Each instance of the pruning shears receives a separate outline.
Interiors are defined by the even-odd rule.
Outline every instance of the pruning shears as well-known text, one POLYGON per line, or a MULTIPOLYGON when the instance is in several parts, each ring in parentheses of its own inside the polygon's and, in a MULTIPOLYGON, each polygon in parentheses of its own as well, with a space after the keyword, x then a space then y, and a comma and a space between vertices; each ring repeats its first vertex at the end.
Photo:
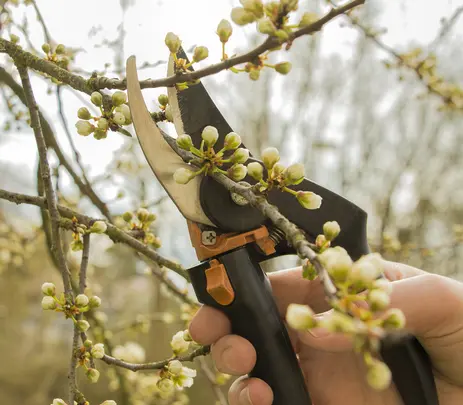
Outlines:
MULTIPOLYGON (((310 405, 311 401, 297 358, 274 300, 268 278, 260 266, 261 261, 278 256, 296 253, 278 229, 255 208, 236 198, 210 176, 197 176, 186 184, 177 184, 172 177, 177 168, 191 167, 181 159, 164 138, 145 105, 137 74, 135 57, 131 56, 127 61, 127 82, 128 96, 134 127, 144 154, 155 175, 187 221, 191 240, 200 263, 188 271, 198 300, 223 312, 231 321, 233 333, 244 337, 255 346, 258 361, 250 375, 261 379, 270 385, 274 394, 274 405, 310 405)), ((304 209, 293 196, 277 191, 269 191, 268 200, 285 216, 305 233, 308 239, 313 241, 322 231, 324 222, 337 220, 342 230, 335 243, 343 247, 354 260, 369 253, 366 228, 368 215, 353 203, 308 179, 304 180, 293 189, 312 191, 324 199, 320 209, 313 211, 304 209)), ((405 405, 438 405, 438 399, 431 365, 428 355, 415 337, 410 336, 398 342, 382 345, 381 355, 392 371, 393 380, 405 405)), ((168 88, 168 99, 177 133, 190 135, 196 148, 200 147, 202 130, 207 126, 215 126, 220 134, 216 146, 222 148, 225 136, 232 131, 201 82, 179 92, 175 86, 168 88)), ((168 66, 169 75, 175 74, 175 61, 171 54, 168 66)), ((176 57, 189 60, 181 48, 176 57)), ((252 185, 256 181, 247 176, 244 180, 252 185)), ((249 162, 258 160, 250 156, 249 162)))

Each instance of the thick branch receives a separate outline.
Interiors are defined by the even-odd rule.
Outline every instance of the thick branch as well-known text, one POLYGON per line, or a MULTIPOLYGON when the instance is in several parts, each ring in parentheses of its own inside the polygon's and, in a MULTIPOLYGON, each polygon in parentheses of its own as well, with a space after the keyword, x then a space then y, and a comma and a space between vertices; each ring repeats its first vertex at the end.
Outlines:
POLYGON ((46 144, 44 139, 40 122, 38 107, 32 89, 28 73, 27 68, 23 66, 17 66, 21 79, 27 104, 30 112, 31 127, 34 133, 37 145, 39 155, 41 172, 44 185, 48 210, 50 214, 51 222, 52 245, 51 248, 58 262, 64 285, 64 290, 69 299, 72 297, 72 290, 70 280, 70 275, 69 271, 62 247, 60 231, 60 215, 58 211, 56 195, 53 187, 50 167, 48 161, 46 144))
MULTIPOLYGON (((20 61, 31 68, 42 72, 54 77, 60 81, 69 85, 75 89, 90 94, 95 90, 107 88, 108 89, 126 89, 126 79, 121 80, 116 78, 109 78, 103 77, 91 78, 87 80, 82 77, 69 72, 46 60, 37 57, 23 50, 18 46, 10 42, 0 38, 0 52, 6 52, 15 60, 20 61)), ((279 40, 275 37, 270 37, 256 48, 246 53, 209 66, 205 68, 192 72, 175 75, 161 79, 139 81, 141 88, 146 88, 169 87, 177 83, 193 81, 219 72, 230 68, 234 66, 255 60, 259 55, 280 45, 279 40)), ((310 25, 300 29, 292 33, 288 42, 290 43, 294 40, 302 36, 312 34, 321 30, 324 25, 336 17, 358 6, 364 4, 365 0, 354 0, 343 6, 334 8, 328 13, 317 21, 310 25)))
MULTIPOLYGON (((107 228, 106 233, 115 243, 119 242, 127 245, 160 265, 168 268, 176 272, 183 277, 187 278, 184 268, 179 264, 163 257, 146 245, 136 239, 126 232, 107 222, 107 228)), ((62 217, 60 222, 60 226, 67 229, 73 229, 73 224, 71 220, 74 216, 80 223, 90 227, 97 219, 81 214, 61 205, 57 205, 58 209, 62 217)), ((0 198, 18 204, 26 204, 33 205, 47 209, 47 203, 45 198, 15 193, 0 189, 0 198)))
POLYGON ((182 362, 189 362, 193 361, 196 357, 203 356, 209 354, 210 350, 210 346, 202 346, 189 354, 184 356, 176 356, 162 361, 136 364, 137 363, 129 363, 119 359, 106 355, 101 359, 103 361, 108 364, 114 365, 120 367, 136 372, 142 370, 156 370, 161 369, 167 365, 174 360, 178 360, 182 362))

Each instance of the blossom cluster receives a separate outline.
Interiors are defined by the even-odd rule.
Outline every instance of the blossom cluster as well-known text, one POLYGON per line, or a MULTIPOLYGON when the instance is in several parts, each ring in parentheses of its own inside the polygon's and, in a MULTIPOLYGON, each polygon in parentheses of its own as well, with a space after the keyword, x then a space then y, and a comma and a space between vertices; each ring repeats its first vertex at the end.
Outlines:
POLYGON ((127 135, 126 131, 122 127, 132 124, 130 109, 127 103, 127 94, 121 91, 115 91, 111 97, 111 106, 107 109, 103 108, 103 95, 99 92, 92 92, 90 99, 93 104, 100 109, 100 116, 93 116, 86 107, 82 107, 78 110, 77 115, 79 119, 75 125, 78 133, 83 136, 87 136, 93 133, 95 139, 103 139, 107 137, 108 130, 117 131, 127 135), (94 124, 90 121, 92 120, 96 123, 94 124))
MULTIPOLYGON (((296 304, 289 305, 286 318, 289 325, 298 330, 309 330, 315 328, 322 328, 328 332, 345 334, 352 337, 356 352, 361 353, 367 368, 367 382, 374 388, 380 390, 387 388, 390 384, 392 376, 388 366, 378 358, 381 340, 388 333, 403 328, 405 324, 405 317, 399 309, 389 308, 392 285, 389 281, 382 277, 383 271, 383 262, 380 254, 374 253, 363 256, 354 262, 344 248, 338 246, 330 247, 331 243, 341 231, 337 221, 326 222, 323 228, 324 234, 317 236, 316 245, 319 250, 318 259, 324 267, 335 286, 337 291, 335 297, 330 297, 329 302, 333 309, 329 314, 320 318, 307 306, 296 304)), ((303 276, 312 281, 317 275, 314 266, 308 261, 303 267, 303 276)))
POLYGON ((122 214, 122 218, 127 225, 129 231, 130 231, 132 236, 142 241, 142 242, 155 248, 161 248, 161 242, 160 238, 155 235, 151 230, 151 226, 157 217, 154 213, 150 213, 147 209, 143 208, 139 208, 135 213, 128 211, 122 214))
POLYGON ((107 230, 107 225, 104 221, 100 220, 94 221, 90 227, 88 227, 84 224, 79 223, 75 216, 72 220, 72 230, 73 240, 70 245, 72 251, 79 251, 83 249, 83 245, 82 236, 85 234, 93 233, 98 234, 104 234, 107 230))

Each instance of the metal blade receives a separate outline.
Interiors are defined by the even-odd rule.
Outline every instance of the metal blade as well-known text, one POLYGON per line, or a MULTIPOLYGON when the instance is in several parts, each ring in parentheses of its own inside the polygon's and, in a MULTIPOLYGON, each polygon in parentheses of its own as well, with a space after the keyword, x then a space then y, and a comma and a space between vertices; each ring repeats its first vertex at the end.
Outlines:
MULTIPOLYGON (((175 86, 168 88, 168 96, 174 123, 176 130, 179 135, 185 133, 191 136, 196 147, 199 147, 201 142, 201 133, 204 127, 211 125, 217 128, 219 136, 215 149, 220 150, 223 145, 224 138, 232 129, 220 112, 210 97, 202 83, 191 85, 187 90, 177 91, 175 86)), ((175 74, 174 67, 174 59, 171 53, 168 64, 168 76, 175 74)), ((176 57, 189 60, 181 47, 176 57)))
POLYGON ((199 175, 185 185, 178 184, 174 181, 173 176, 174 172, 179 168, 183 168, 191 169, 191 167, 180 158, 164 139, 159 129, 153 120, 147 108, 140 88, 136 66, 136 60, 134 55, 127 59, 126 70, 128 98, 134 127, 143 152, 151 168, 159 181, 184 217, 195 222, 207 225, 215 226, 208 218, 201 207, 199 196, 199 189, 201 180, 199 175))

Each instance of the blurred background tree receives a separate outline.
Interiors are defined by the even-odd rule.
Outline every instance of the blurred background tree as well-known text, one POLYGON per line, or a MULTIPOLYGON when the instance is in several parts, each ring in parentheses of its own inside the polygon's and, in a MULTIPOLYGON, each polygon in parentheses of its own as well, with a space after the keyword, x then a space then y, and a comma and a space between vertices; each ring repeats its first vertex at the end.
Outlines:
MULTIPOLYGON (((294 65, 290 75, 280 76, 264 71, 259 81, 251 82, 247 76, 225 72, 202 80, 248 148, 255 153, 270 145, 279 148, 285 163, 304 161, 309 178, 353 201, 368 212, 371 248, 392 260, 401 261, 434 272, 460 278, 463 232, 463 137, 463 103, 461 62, 462 5, 455 1, 446 4, 370 1, 358 12, 331 22, 322 32, 296 41, 290 52, 279 55, 294 65), (416 9, 425 14, 420 24, 427 27, 427 35, 419 36, 410 19, 417 19, 416 9), (423 67, 436 65, 443 86, 432 83, 423 67), (447 100, 451 91, 454 108, 441 108, 447 100), (384 26, 393 34, 381 32, 384 26)), ((50 0, 4 0, 0 2, 0 33, 4 39, 16 35, 24 48, 42 57, 41 43, 64 43, 70 59, 69 71, 88 77, 95 70, 108 77, 124 77, 126 56, 136 53, 143 78, 164 76, 167 53, 162 42, 167 30, 181 34, 187 49, 198 42, 208 46, 216 60, 221 52, 213 33, 219 20, 226 17, 235 2, 145 1, 141 0, 57 2, 50 0)), ((142 155, 136 139, 113 134, 104 142, 78 136, 74 127, 78 107, 92 108, 87 97, 62 84, 57 86, 37 73, 31 76, 39 105, 49 126, 44 125, 59 203, 96 217, 106 217, 120 222, 120 214, 143 207, 156 214, 155 232, 162 240, 161 254, 175 259, 187 267, 196 261, 184 221, 153 176, 142 155)), ((66 398, 68 364, 72 324, 42 311, 40 286, 45 280, 61 284, 48 251, 39 208, 13 205, 0 199, 0 393, 5 404, 49 404, 53 398, 66 398)), ((174 333, 185 328, 191 308, 166 289, 162 278, 154 276, 148 264, 124 245, 114 244, 102 235, 94 237, 88 272, 90 292, 102 297, 103 305, 92 321, 92 329, 112 350, 137 363, 170 357, 169 341, 174 333)), ((41 193, 35 144, 26 121, 29 112, 18 96, 18 78, 6 56, 0 56, 0 188, 32 195, 41 193)), ((136 373, 99 364, 102 375, 99 384, 90 384, 79 375, 80 388, 94 404, 112 398, 120 405, 171 404, 153 395, 152 372, 136 373)), ((224 404, 228 377, 217 373, 210 361, 198 357, 193 364, 200 371, 194 386, 188 390, 190 404, 224 404)), ((229 54, 255 47, 263 38, 248 28, 238 32, 229 54)), ((313 0, 300 2, 300 9, 322 14, 327 2, 313 0)), ((269 271, 297 264, 297 258, 288 258, 266 265, 269 271)), ((73 273, 79 268, 80 254, 68 250, 66 257, 73 273)), ((186 286, 182 278, 170 271, 165 274, 180 289, 186 286)), ((150 89, 145 91, 154 108, 159 89, 150 89)), ((176 405, 188 400, 178 396, 176 405)))

